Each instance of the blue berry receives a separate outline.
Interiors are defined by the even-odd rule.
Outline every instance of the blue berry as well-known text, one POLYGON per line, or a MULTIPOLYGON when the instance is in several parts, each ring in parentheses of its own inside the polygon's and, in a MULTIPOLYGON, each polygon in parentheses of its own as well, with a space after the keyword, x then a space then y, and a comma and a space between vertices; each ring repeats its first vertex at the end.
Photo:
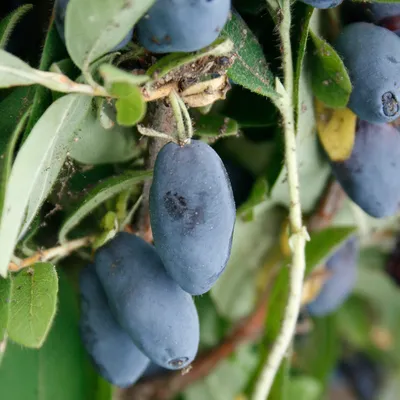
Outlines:
POLYGON ((354 202, 368 214, 376 218, 381 218, 395 215, 399 211, 400 201, 400 182, 398 178, 400 174, 400 134, 395 127, 388 124, 371 124, 365 121, 359 121, 356 133, 354 146, 350 158, 342 162, 332 162, 332 169, 335 176, 350 199, 354 202))
POLYGON ((342 305, 351 293, 356 282, 357 272, 357 265, 359 250, 358 241, 356 237, 351 237, 330 257, 326 263, 326 268, 328 272, 332 274, 325 283, 316 299, 307 306, 309 313, 315 316, 323 316, 332 312, 342 305))
POLYGON ((81 307, 80 328, 82 341, 97 370, 104 379, 117 386, 122 387, 126 387, 132 385, 143 373, 151 362, 134 344, 131 338, 122 329, 113 317, 109 308, 105 294, 97 277, 92 265, 82 271, 80 279, 81 307))
POLYGON ((231 5, 231 0, 157 0, 144 17, 138 22, 138 38, 140 43, 148 50, 155 53, 180 52, 185 52, 196 51, 209 45, 216 40, 220 32, 228 19, 231 5))
POLYGON ((342 0, 300 0, 303 2, 314 7, 314 8, 325 9, 337 7, 339 5, 344 1, 342 0))
POLYGON ((373 123, 381 123, 395 121, 400 115, 400 87, 399 83, 400 65, 400 39, 396 34, 384 28, 363 22, 351 24, 344 28, 336 43, 336 48, 341 56, 349 72, 353 88, 348 106, 360 119, 373 123))
POLYGON ((203 294, 209 290, 224 270, 229 259, 236 212, 231 186, 224 165, 215 151, 209 145, 193 139, 189 145, 181 146, 171 142, 164 146, 159 153, 155 164, 153 182, 150 193, 150 213, 152 230, 156 248, 169 274, 185 291, 194 295, 203 294))
POLYGON ((155 363, 167 369, 182 369, 192 362, 197 352, 199 341, 199 322, 197 312, 192 297, 181 289, 176 282, 172 280, 165 270, 155 248, 137 236, 122 232, 117 235, 104 246, 98 250, 95 256, 95 267, 101 283, 107 295, 110 307, 119 323, 131 337, 140 350, 155 363))

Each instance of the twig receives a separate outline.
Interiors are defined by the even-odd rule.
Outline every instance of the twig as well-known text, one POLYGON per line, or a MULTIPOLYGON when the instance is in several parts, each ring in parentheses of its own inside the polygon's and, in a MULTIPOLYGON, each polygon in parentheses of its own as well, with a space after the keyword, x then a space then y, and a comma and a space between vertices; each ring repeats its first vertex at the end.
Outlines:
POLYGON ((296 139, 293 98, 293 91, 294 83, 292 53, 290 37, 291 17, 290 0, 282 0, 282 19, 279 27, 283 56, 284 83, 285 87, 277 79, 277 92, 282 96, 274 101, 282 115, 285 140, 285 162, 287 170, 290 199, 290 205, 289 216, 291 232, 290 240, 292 244, 292 263, 290 269, 289 296, 280 333, 273 345, 268 358, 261 372, 255 388, 254 400, 266 400, 268 396, 278 369, 288 349, 294 334, 301 305, 302 290, 305 268, 305 244, 309 237, 307 231, 302 222, 296 147, 296 139))
POLYGON ((33 255, 18 262, 18 263, 12 261, 9 265, 8 270, 14 272, 18 271, 22 269, 30 266, 38 262, 45 262, 51 260, 55 258, 59 258, 67 256, 74 251, 87 246, 93 241, 93 237, 88 236, 83 238, 67 242, 60 246, 41 251, 38 251, 33 255))

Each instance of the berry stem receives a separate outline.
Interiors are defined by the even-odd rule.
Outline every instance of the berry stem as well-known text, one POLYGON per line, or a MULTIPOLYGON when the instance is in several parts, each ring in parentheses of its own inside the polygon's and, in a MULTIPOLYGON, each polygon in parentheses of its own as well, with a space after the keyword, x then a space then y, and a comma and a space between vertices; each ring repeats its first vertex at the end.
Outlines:
POLYGON ((186 125, 187 133, 186 137, 187 135, 186 143, 190 141, 190 140, 193 136, 193 127, 191 118, 188 110, 184 102, 180 96, 176 96, 181 109, 186 125))
POLYGON ((276 88, 281 97, 274 101, 282 116, 285 142, 285 162, 287 171, 290 197, 291 202, 289 214, 292 248, 292 262, 290 267, 289 290, 289 295, 280 332, 272 347, 268 358, 262 369, 256 385, 253 400, 266 400, 269 394, 276 375, 283 359, 288 350, 294 334, 300 309, 305 268, 305 245, 309 237, 306 229, 303 225, 300 199, 299 182, 297 163, 296 134, 293 98, 294 80, 291 41, 290 37, 291 17, 290 0, 282 0, 281 18, 279 26, 279 33, 281 41, 284 77, 284 87, 278 78, 276 88))
POLYGON ((169 99, 171 104, 174 115, 176 121, 178 137, 178 141, 180 144, 184 144, 186 142, 187 136, 185 132, 185 126, 183 117, 182 112, 182 108, 179 102, 179 97, 175 90, 172 90, 169 95, 169 99))

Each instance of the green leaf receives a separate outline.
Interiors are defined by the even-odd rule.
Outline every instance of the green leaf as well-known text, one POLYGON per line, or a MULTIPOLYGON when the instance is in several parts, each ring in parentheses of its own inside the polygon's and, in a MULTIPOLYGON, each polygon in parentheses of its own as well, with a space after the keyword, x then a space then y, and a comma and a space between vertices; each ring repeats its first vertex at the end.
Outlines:
POLYGON ((313 320, 313 329, 307 337, 303 339, 304 341, 297 351, 299 359, 299 363, 304 371, 316 379, 324 390, 328 383, 340 355, 340 342, 338 339, 338 334, 336 324, 336 318, 335 313, 331 315, 313 320))
POLYGON ((151 77, 154 77, 154 81, 149 82, 149 86, 159 79, 165 78, 167 74, 173 73, 179 76, 179 69, 187 65, 209 56, 213 56, 216 57, 226 55, 233 51, 233 44, 231 40, 221 39, 217 39, 213 44, 195 53, 184 53, 180 52, 176 53, 172 53, 163 57, 154 64, 147 70, 146 74, 151 77))
POLYGON ((2 248, 0 255, 0 274, 6 277, 8 264, 13 252, 19 236, 23 236, 55 182, 63 165, 78 125, 90 106, 91 97, 76 95, 67 95, 55 102, 45 113, 35 127, 21 148, 14 163, 7 186, 4 207, 6 212, 2 214, 0 222, 0 241, 2 248))
POLYGON ((233 238, 231 255, 226 269, 210 292, 213 301, 220 315, 232 320, 237 320, 249 314, 254 307, 257 297, 257 292, 255 289, 257 274, 264 263, 269 252, 275 245, 280 232, 282 222, 286 216, 285 211, 277 207, 273 207, 268 203, 264 203, 254 209, 254 219, 249 222, 244 222, 241 218, 237 218, 233 238))
POLYGON ((152 171, 136 171, 119 176, 110 178, 92 189, 82 202, 77 207, 74 212, 70 215, 64 223, 59 233, 59 242, 64 243, 67 239, 68 233, 76 226, 80 223, 80 221, 88 215, 102 203, 123 191, 131 189, 133 185, 141 183, 152 176, 152 171))
POLYGON ((71 158, 81 163, 95 165, 99 164, 124 162, 133 158, 137 153, 133 133, 131 129, 124 128, 116 124, 110 129, 104 129, 97 117, 96 110, 90 109, 85 117, 79 126, 75 139, 71 146, 70 155, 71 158))
POLYGON ((124 38, 130 30, 152 5, 155 0, 143 0, 139 1, 127 0, 86 0, 83 8, 81 0, 70 0, 67 7, 65 22, 65 32, 66 44, 69 54, 77 66, 84 70, 86 70, 91 62, 115 48, 124 38))
POLYGON ((305 251, 306 257, 307 273, 309 273, 316 267, 324 263, 340 246, 356 232, 356 227, 336 227, 332 228, 328 228, 311 235, 311 240, 307 242, 305 251))
POLYGON ((237 122, 229 118, 220 115, 212 114, 208 114, 206 115, 201 115, 196 119, 195 124, 195 134, 200 136, 209 137, 213 137, 217 138, 222 137, 235 136, 238 134, 239 128, 237 122))
POLYGON ((263 51, 256 38, 247 25, 237 13, 232 13, 232 15, 222 31, 222 35, 232 40, 234 44, 236 59, 233 65, 228 71, 228 76, 236 83, 258 94, 272 98, 279 97, 275 90, 275 80, 265 60, 263 51))
POLYGON ((90 86, 73 82, 65 75, 57 73, 38 70, 30 67, 29 65, 10 53, 0 49, 0 88, 7 88, 15 86, 26 86, 38 84, 55 91, 66 93, 79 93, 92 94, 93 90, 90 86))
POLYGON ((147 109, 147 105, 143 98, 142 93, 139 87, 127 82, 114 82, 110 88, 110 94, 118 98, 115 104, 117 115, 117 123, 121 126, 130 127, 141 121, 144 117, 147 109))
POLYGON ((345 337, 347 342, 353 346, 360 349, 365 348, 370 344, 370 328, 371 322, 370 310, 367 303, 363 300, 356 296, 351 296, 336 312, 337 316, 336 321, 337 329, 342 337, 345 337))
POLYGON ((305 400, 320 400, 323 393, 323 388, 321 384, 315 379, 311 377, 307 376, 297 376, 290 379, 288 387, 288 399, 305 400))
POLYGON ((310 30, 310 36, 314 45, 314 49, 310 53, 310 62, 312 82, 312 86, 315 96, 331 108, 341 108, 347 105, 352 89, 351 82, 343 62, 333 47, 324 40, 320 38, 310 30))
MULTIPOLYGON (((47 34, 42 53, 39 69, 42 71, 47 71, 54 62, 61 60, 66 56, 65 48, 59 36, 54 23, 52 23, 47 34)), ((37 122, 51 104, 52 102, 52 96, 50 90, 43 86, 35 86, 35 91, 32 110, 23 138, 25 140, 37 122)))
POLYGON ((2 214, 7 183, 12 165, 16 143, 21 134, 29 116, 29 107, 31 103, 32 92, 27 88, 18 88, 12 92, 9 96, 0 103, 0 114, 2 117, 1 124, 0 147, 0 218, 2 214))
POLYGON ((97 390, 97 379, 86 355, 80 339, 78 322, 79 318, 79 310, 75 292, 65 277, 60 271, 60 281, 58 310, 53 325, 45 342, 40 349, 28 349, 12 343, 8 343, 3 365, 0 370, 0 383, 2 396, 6 399, 45 400, 92 400, 97 390))
POLYGON ((243 345, 238 348, 233 358, 221 361, 216 368, 212 370, 210 374, 201 381, 196 382, 190 386, 184 393, 184 400, 229 400, 234 399, 243 389, 256 363, 257 355, 249 345, 243 345))
POLYGON ((102 78, 104 79, 106 87, 110 87, 114 83, 124 83, 133 85, 138 86, 143 84, 149 81, 150 77, 147 75, 133 75, 133 74, 120 69, 112 65, 108 64, 104 64, 99 67, 99 72, 102 78))
POLYGON ((57 306, 58 280, 57 274, 54 265, 47 263, 38 263, 29 268, 24 269, 11 278, 11 301, 9 309, 8 334, 13 341, 26 347, 37 348, 41 347, 46 338, 54 318, 57 306))
MULTIPOLYGON (((9 314, 11 299, 11 282, 10 278, 6 279, 0 278, 0 344, 4 340, 6 335, 8 324, 9 318, 9 314)), ((1 361, 3 351, 1 351, 1 344, 0 347, 0 363, 1 361)))
POLYGON ((34 7, 30 4, 26 4, 16 9, 0 21, 0 48, 3 49, 5 48, 13 31, 15 27, 24 15, 34 7))

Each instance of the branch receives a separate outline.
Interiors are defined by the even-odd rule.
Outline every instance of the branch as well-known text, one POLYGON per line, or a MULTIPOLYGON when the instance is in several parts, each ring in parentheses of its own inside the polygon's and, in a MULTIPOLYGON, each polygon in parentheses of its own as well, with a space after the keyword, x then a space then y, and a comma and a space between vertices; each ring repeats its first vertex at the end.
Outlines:
POLYGON ((254 400, 266 400, 270 392, 274 379, 282 361, 289 347, 294 334, 301 305, 303 283, 305 268, 305 244, 309 237, 306 229, 303 225, 300 199, 296 144, 296 139, 293 98, 293 89, 294 85, 292 53, 290 37, 291 17, 290 0, 283 0, 282 17, 279 29, 283 54, 284 86, 277 79, 277 90, 281 97, 274 102, 282 114, 285 142, 285 162, 287 170, 290 199, 290 205, 289 216, 291 232, 290 241, 292 245, 292 263, 290 269, 289 295, 281 330, 273 345, 266 363, 263 367, 255 388, 254 400))
POLYGON ((37 252, 31 256, 17 262, 10 262, 8 270, 12 272, 16 272, 22 269, 30 266, 38 262, 45 262, 53 259, 57 257, 66 257, 74 251, 87 246, 93 241, 93 237, 88 236, 83 238, 67 242, 60 246, 37 252))

